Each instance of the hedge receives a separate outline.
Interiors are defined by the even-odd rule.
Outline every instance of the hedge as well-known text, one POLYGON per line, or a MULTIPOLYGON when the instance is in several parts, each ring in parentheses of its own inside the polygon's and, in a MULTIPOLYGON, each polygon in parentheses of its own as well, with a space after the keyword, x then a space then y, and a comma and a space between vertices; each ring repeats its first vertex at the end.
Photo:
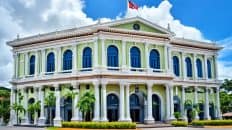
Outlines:
POLYGON ((62 127, 67 128, 82 128, 97 129, 135 129, 136 127, 136 123, 126 122, 62 122, 62 127))
POLYGON ((192 122, 192 125, 195 126, 215 126, 228 125, 232 125, 232 120, 196 120, 192 122))
POLYGON ((172 121, 171 124, 172 125, 176 127, 187 127, 188 123, 185 121, 172 121))

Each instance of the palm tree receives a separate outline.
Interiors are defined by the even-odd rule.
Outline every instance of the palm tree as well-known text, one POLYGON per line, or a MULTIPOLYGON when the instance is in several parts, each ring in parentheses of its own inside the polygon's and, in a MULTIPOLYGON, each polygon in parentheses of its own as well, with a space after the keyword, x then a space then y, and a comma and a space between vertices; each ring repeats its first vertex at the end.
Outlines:
POLYGON ((72 100, 72 115, 74 112, 73 108, 75 107, 74 104, 74 99, 77 94, 78 96, 78 93, 76 92, 71 91, 67 92, 64 96, 66 99, 71 98, 72 100))
POLYGON ((25 113, 26 109, 25 111, 24 107, 20 104, 15 103, 11 106, 12 108, 16 113, 17 121, 17 125, 18 123, 18 116, 19 112, 21 112, 25 113))
POLYGON ((45 98, 45 103, 49 109, 49 115, 50 125, 54 124, 53 123, 52 114, 52 107, 55 106, 56 97, 55 97, 53 92, 49 92, 48 96, 46 97, 45 98))
POLYGON ((79 109, 84 115, 84 120, 85 122, 86 118, 88 111, 90 114, 90 116, 93 110, 92 105, 94 104, 95 100, 94 94, 92 92, 88 91, 84 93, 80 99, 77 105, 77 106, 79 109))
POLYGON ((28 110, 33 116, 34 114, 34 124, 38 123, 37 122, 38 112, 40 109, 40 105, 41 101, 38 101, 34 103, 29 105, 28 110))

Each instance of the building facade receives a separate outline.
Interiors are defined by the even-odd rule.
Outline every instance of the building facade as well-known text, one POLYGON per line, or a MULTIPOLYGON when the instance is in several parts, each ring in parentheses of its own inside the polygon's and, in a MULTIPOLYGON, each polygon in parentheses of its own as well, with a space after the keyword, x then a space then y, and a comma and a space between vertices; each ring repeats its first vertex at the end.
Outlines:
MULTIPOLYGON (((135 17, 106 23, 100 23, 84 27, 64 30, 23 38, 18 38, 6 43, 13 48, 14 64, 14 75, 12 80, 11 103, 21 103, 26 110, 30 104, 37 101, 41 101, 41 107, 38 118, 34 123, 40 125, 44 125, 49 122, 48 117, 50 115, 44 99, 51 90, 55 93, 56 101, 55 105, 52 109, 52 114, 55 126, 60 126, 62 120, 69 121, 73 121, 82 120, 82 113, 75 107, 82 94, 86 91, 93 91, 95 96, 94 111, 88 120, 99 121, 130 121, 144 123, 155 123, 155 121, 168 121, 174 119, 174 112, 180 112, 183 119, 190 120, 191 112, 198 105, 201 112, 196 114, 196 119, 216 119, 220 117, 219 87, 221 83, 218 79, 217 60, 218 51, 222 48, 213 43, 208 43, 186 39, 176 38, 172 32, 168 29, 163 28, 139 17, 135 17), (73 102, 69 99, 64 98, 65 93, 71 91, 78 92, 73 102), (20 95, 24 97, 20 100, 20 95)), ((30 113, 20 114, 21 124, 27 124, 32 123, 34 119, 30 113)), ((15 112, 11 109, 11 123, 15 125, 16 121, 15 112)))

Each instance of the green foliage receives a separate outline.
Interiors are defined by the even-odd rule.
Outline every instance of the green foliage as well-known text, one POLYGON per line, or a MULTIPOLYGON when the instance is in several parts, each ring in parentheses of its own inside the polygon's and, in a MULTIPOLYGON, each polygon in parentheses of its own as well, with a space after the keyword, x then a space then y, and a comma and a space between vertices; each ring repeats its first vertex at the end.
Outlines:
POLYGON ((85 118, 84 117, 84 121, 86 119, 86 115, 89 111, 91 113, 93 112, 93 108, 92 107, 95 101, 95 97, 93 93, 93 92, 88 91, 84 93, 78 102, 77 106, 82 113, 83 113, 85 118))
POLYGON ((67 100, 67 98, 71 98, 73 100, 78 93, 73 91, 68 91, 67 94, 66 92, 64 96, 67 100))
POLYGON ((221 90, 228 92, 232 92, 232 80, 226 79, 225 79, 223 83, 220 87, 221 90))
POLYGON ((179 112, 174 112, 174 116, 178 121, 180 119, 181 115, 181 113, 179 112))
POLYGON ((8 100, 0 100, 0 118, 3 118, 3 120, 6 124, 9 120, 10 114, 10 101, 8 100))
POLYGON ((192 125, 195 126, 217 126, 228 125, 232 125, 232 120, 196 120, 192 122, 192 125))
POLYGON ((135 129, 136 127, 136 123, 126 122, 62 122, 62 127, 67 128, 81 128, 96 129, 135 129))
POLYGON ((172 121, 171 124, 172 125, 176 127, 187 127, 188 123, 185 121, 172 121))
POLYGON ((56 96, 55 98, 54 92, 50 92, 49 91, 48 96, 45 97, 45 106, 46 104, 49 109, 49 114, 50 112, 49 116, 50 124, 53 124, 52 113, 52 107, 55 106, 56 100, 56 96))
POLYGON ((18 123, 18 116, 19 112, 21 112, 25 113, 26 110, 24 108, 21 104, 14 103, 11 107, 16 113, 17 121, 17 125, 18 123))
POLYGON ((54 92, 49 92, 48 96, 45 97, 45 105, 49 106, 47 107, 55 106, 56 96, 55 98, 54 92))
POLYGON ((10 92, 7 90, 0 90, 0 97, 9 98, 10 98, 10 92))

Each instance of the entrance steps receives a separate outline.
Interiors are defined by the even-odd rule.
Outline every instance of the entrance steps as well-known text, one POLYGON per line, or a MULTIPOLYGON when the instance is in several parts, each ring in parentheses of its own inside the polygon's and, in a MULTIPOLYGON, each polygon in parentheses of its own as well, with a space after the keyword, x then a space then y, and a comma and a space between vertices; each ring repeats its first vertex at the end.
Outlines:
POLYGON ((168 127, 172 127, 172 125, 167 123, 161 122, 157 122, 157 121, 153 124, 143 124, 137 123, 136 126, 138 128, 157 128, 168 127))

